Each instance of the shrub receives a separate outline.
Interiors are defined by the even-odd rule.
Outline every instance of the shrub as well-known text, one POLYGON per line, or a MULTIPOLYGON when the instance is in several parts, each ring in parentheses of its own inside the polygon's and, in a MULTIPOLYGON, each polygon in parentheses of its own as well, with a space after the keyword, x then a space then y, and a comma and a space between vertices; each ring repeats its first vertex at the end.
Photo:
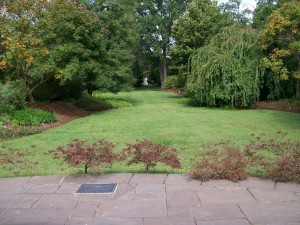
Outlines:
POLYGON ((30 125, 35 126, 39 125, 43 123, 49 123, 57 121, 57 119, 55 115, 51 113, 38 109, 22 109, 24 110, 19 110, 12 113, 11 115, 13 122, 19 125, 24 126, 30 125))
POLYGON ((115 145, 112 143, 103 139, 96 142, 90 145, 87 144, 86 141, 75 139, 69 144, 64 147, 60 146, 55 150, 51 150, 50 153, 53 153, 56 160, 61 158, 68 164, 72 167, 76 167, 84 165, 84 169, 86 174, 88 173, 88 169, 91 168, 95 170, 100 167, 110 166, 113 162, 119 159, 118 155, 113 152, 115 145))
POLYGON ((115 109, 128 107, 132 107, 132 104, 122 99, 110 98, 109 98, 104 95, 100 93, 96 93, 98 92, 94 93, 93 92, 93 97, 94 97, 109 104, 110 106, 111 104, 111 107, 115 109))
POLYGON ((17 81, 10 84, 1 84, 0 82, 0 113, 11 113, 15 110, 21 109, 25 108, 26 104, 26 93, 22 84, 20 84, 22 83, 17 81))
POLYGON ((230 144, 229 142, 219 142, 201 146, 204 148, 209 148, 209 150, 198 155, 191 159, 191 160, 194 165, 192 168, 191 173, 194 177, 204 181, 211 179, 228 179, 232 181, 236 181, 246 179, 248 175, 246 171, 247 167, 247 161, 243 154, 242 150, 239 148, 230 144))
POLYGON ((300 141, 296 141, 286 140, 287 133, 279 131, 275 138, 266 138, 264 135, 256 136, 253 133, 253 138, 250 142, 245 148, 245 155, 247 156, 255 174, 265 177, 274 179, 276 181, 296 181, 300 182, 300 141))
MULTIPOLYGON (((34 168, 34 166, 38 164, 38 163, 28 158, 33 155, 27 150, 22 150, 14 148, 7 148, 4 146, 2 146, 1 154, 0 157, 0 161, 3 166, 7 169, 12 171, 14 174, 18 174, 22 169, 34 168)), ((35 148, 35 145, 30 147, 35 148)))
POLYGON ((179 81, 178 76, 169 76, 165 79, 164 83, 164 87, 170 89, 174 89, 178 88, 178 85, 179 81))
POLYGON ((112 105, 104 101, 88 95, 83 95, 79 100, 75 102, 75 105, 79 107, 83 108, 87 110, 94 111, 100 111, 110 109, 112 108, 112 105))
POLYGON ((155 144, 147 140, 143 140, 136 143, 127 145, 127 147, 123 149, 123 156, 128 159, 127 164, 130 165, 137 163, 143 163, 147 172, 158 163, 162 163, 175 169, 176 168, 181 168, 181 164, 179 159, 178 156, 178 149, 166 146, 159 144, 155 144))
POLYGON ((188 77, 187 86, 187 96, 201 106, 220 106, 229 105, 233 107, 251 107, 258 100, 259 94, 259 88, 260 84, 259 79, 263 71, 260 66, 260 61, 262 54, 259 45, 257 32, 250 28, 235 24, 222 29, 220 33, 210 39, 210 43, 196 51, 191 57, 191 72, 188 77))

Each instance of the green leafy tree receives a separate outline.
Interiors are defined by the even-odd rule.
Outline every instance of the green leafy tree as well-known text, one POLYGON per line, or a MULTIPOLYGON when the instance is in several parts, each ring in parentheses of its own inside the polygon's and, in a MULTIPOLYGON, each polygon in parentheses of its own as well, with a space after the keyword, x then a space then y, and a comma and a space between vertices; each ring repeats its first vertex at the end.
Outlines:
POLYGON ((181 71, 180 73, 187 73, 187 68, 188 60, 191 54, 197 49, 204 46, 210 39, 212 37, 218 33, 221 28, 228 24, 224 17, 221 13, 216 1, 206 0, 193 0, 187 7, 187 12, 179 17, 173 24, 172 29, 172 34, 176 41, 176 45, 172 47, 171 51, 172 55, 172 58, 176 61, 178 66, 181 71))
POLYGON ((243 24, 246 24, 250 23, 250 18, 249 18, 252 12, 250 11, 252 10, 246 9, 242 10, 241 8, 242 0, 228 0, 230 1, 221 4, 220 7, 222 12, 229 20, 243 24))
POLYGON ((267 56, 263 58, 262 63, 265 68, 271 70, 276 77, 277 80, 286 80, 294 78, 297 78, 296 92, 296 96, 300 98, 300 27, 300 2, 289 2, 291 3, 286 3, 277 9, 273 11, 269 18, 269 22, 265 25, 263 30, 261 32, 261 45, 267 56))
POLYGON ((167 63, 169 52, 169 47, 173 44, 174 40, 171 34, 171 30, 174 20, 178 18, 186 9, 187 0, 138 0, 138 4, 137 11, 138 15, 138 20, 140 24, 141 30, 140 29, 142 39, 141 44, 144 48, 147 53, 152 55, 158 59, 158 66, 160 74, 161 81, 162 87, 167 76, 167 63))
POLYGON ((52 65, 46 65, 42 62, 48 61, 45 59, 49 54, 49 52, 40 36, 40 31, 38 26, 40 18, 46 5, 46 1, 40 1, 12 0, 6 2, 6 5, 2 7, 2 12, 0 15, 0 19, 1 23, 0 30, 1 35, 0 70, 5 70, 5 73, 2 71, 3 74, 7 75, 7 79, 12 80, 20 79, 26 88, 29 99, 33 101, 32 93, 36 88, 44 83, 49 79, 49 75, 52 69, 52 65), (36 64, 40 65, 38 72, 33 72, 36 64))
POLYGON ((95 13, 87 9, 85 5, 79 4, 74 1, 55 0, 48 3, 48 6, 44 16, 40 22, 40 27, 42 31, 42 38, 45 44, 49 49, 48 61, 55 66, 55 70, 53 74, 55 80, 63 84, 67 82, 76 80, 78 84, 91 91, 96 80, 107 78, 103 72, 104 70, 104 63, 106 56, 105 42, 104 37, 106 32, 103 28, 103 25, 95 13))
POLYGON ((135 61, 135 56, 138 48, 139 38, 138 27, 136 22, 134 13, 135 7, 135 1, 131 0, 130 1, 122 0, 110 1, 96 0, 91 5, 91 10, 95 11, 99 19, 103 25, 103 30, 105 31, 104 36, 106 44, 105 49, 107 53, 105 60, 105 65, 102 72, 105 75, 106 79, 97 79, 95 83, 96 87, 106 90, 116 92, 122 89, 129 89, 135 82, 133 69, 135 61))
POLYGON ((276 9, 278 1, 270 0, 259 0, 257 3, 255 10, 254 8, 253 16, 253 20, 252 27, 261 29, 267 22, 268 20, 268 18, 273 11, 274 10, 276 9))
POLYGON ((199 49, 193 55, 191 61, 191 73, 188 78, 187 87, 187 95, 192 101, 198 105, 211 106, 219 106, 228 105, 234 107, 250 107, 258 100, 259 94, 259 83, 261 72, 260 65, 261 53, 258 40, 258 36, 255 30, 236 24, 222 29, 219 34, 213 37, 209 44, 199 49))

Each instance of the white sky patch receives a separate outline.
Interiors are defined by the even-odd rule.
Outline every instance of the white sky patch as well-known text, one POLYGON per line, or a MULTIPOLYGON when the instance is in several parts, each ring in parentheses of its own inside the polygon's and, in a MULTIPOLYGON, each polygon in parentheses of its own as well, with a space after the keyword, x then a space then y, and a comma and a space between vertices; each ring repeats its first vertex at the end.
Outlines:
MULTIPOLYGON (((252 11, 255 9, 256 5, 256 1, 254 0, 242 0, 241 9, 243 10, 247 8, 251 10, 252 11)), ((217 0, 219 4, 222 3, 229 1, 227 0, 217 0)))

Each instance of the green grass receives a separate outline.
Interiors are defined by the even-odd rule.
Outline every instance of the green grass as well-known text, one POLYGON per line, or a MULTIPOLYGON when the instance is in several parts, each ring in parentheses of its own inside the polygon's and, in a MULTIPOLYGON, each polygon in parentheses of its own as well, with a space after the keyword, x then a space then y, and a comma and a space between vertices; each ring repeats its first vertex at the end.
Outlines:
MULTIPOLYGON (((110 98, 123 99, 131 103, 133 107, 111 110, 97 113, 87 117, 78 119, 56 128, 43 133, 23 138, 0 143, 0 145, 18 148, 29 148, 30 145, 36 145, 34 155, 34 159, 39 161, 39 165, 36 166, 34 170, 23 171, 19 174, 24 176, 33 175, 48 175, 72 173, 78 173, 83 172, 83 168, 77 169, 69 169, 66 165, 64 171, 61 170, 60 161, 54 161, 48 151, 61 145, 65 145, 75 138, 86 140, 92 142, 102 138, 116 142, 119 149, 129 143, 133 143, 137 140, 147 139, 155 143, 163 144, 183 149, 180 156, 184 167, 180 170, 172 170, 166 167, 159 165, 150 172, 157 172, 184 173, 188 172, 190 165, 189 159, 199 151, 199 145, 208 142, 223 140, 230 140, 237 144, 244 144, 249 141, 251 133, 259 134, 264 133, 268 136, 274 136, 279 130, 288 132, 288 138, 295 140, 299 140, 300 134, 300 114, 261 110, 226 110, 220 109, 198 108, 191 107, 178 103, 179 97, 175 94, 164 92, 145 90, 146 91, 125 92, 114 95, 105 95, 110 98)), ((143 165, 128 166, 120 163, 113 165, 112 169, 103 172, 143 172, 143 165)), ((10 172, 0 168, 2 177, 13 176, 10 172)))

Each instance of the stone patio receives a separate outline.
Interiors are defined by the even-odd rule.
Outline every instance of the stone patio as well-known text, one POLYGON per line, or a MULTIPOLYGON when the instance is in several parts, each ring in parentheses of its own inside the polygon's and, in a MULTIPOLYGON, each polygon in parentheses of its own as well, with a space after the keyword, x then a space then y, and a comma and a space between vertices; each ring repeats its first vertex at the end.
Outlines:
POLYGON ((292 183, 275 183, 269 180, 263 180, 252 178, 236 183, 225 180, 210 181, 201 183, 187 175, 171 174, 107 174, 98 176, 84 175, 9 178, 0 179, 0 225, 7 225, 300 225, 300 185, 292 183), (74 194, 81 183, 111 183, 119 183, 115 194, 74 194))

